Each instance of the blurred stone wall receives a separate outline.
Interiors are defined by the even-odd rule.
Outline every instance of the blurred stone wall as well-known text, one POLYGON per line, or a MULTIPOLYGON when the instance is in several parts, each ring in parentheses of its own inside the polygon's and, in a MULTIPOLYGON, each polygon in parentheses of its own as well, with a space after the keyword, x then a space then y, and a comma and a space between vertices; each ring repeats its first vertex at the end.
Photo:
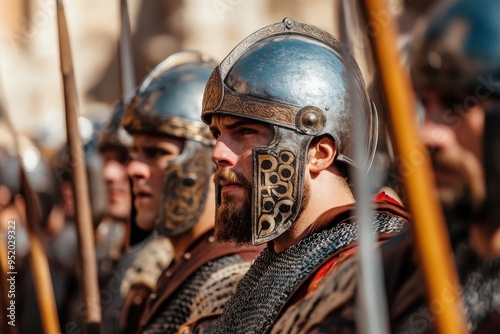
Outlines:
MULTIPOLYGON (((220 60, 241 40, 249 34, 265 25, 277 22, 288 16, 298 20, 310 22, 331 32, 333 28, 333 1, 280 0, 276 1, 252 0, 129 0, 128 4, 132 23, 136 79, 138 84, 153 67, 168 55, 181 49, 199 49, 210 53, 220 60)), ((0 95, 16 127, 19 131, 38 138, 47 145, 57 145, 65 140, 62 87, 59 69, 58 42, 55 0, 0 0, 0 95)), ((118 69, 119 0, 64 0, 71 42, 80 109, 81 113, 92 119, 104 118, 110 114, 112 105, 120 96, 118 69)))
MULTIPOLYGON (((206 51, 220 60, 241 40, 256 30, 266 25, 278 22, 288 16, 300 21, 311 23, 336 35, 334 17, 336 0, 129 0, 128 5, 132 24, 135 70, 137 85, 153 67, 170 54, 181 49, 198 49, 206 51)), ((17 128, 22 132, 39 139, 47 145, 58 145, 65 139, 61 77, 59 69, 58 38, 56 27, 56 0, 0 0, 0 95, 17 128)), ((91 119, 102 119, 109 117, 113 103, 121 97, 118 72, 119 0, 63 0, 68 23, 81 113, 91 119)))

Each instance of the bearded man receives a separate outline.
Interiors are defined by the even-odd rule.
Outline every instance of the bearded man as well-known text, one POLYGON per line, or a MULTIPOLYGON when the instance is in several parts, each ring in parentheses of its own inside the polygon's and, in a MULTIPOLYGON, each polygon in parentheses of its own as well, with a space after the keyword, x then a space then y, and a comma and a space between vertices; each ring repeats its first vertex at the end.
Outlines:
MULTIPOLYGON (((352 57, 333 36, 313 26, 286 18, 283 22, 262 28, 242 41, 213 72, 205 89, 202 117, 217 140, 211 159, 217 166, 216 179, 216 236, 219 240, 258 245, 267 243, 267 247, 252 265, 238 286, 237 291, 225 307, 214 333, 266 333, 287 308, 321 285, 322 280, 349 254, 355 252, 357 233, 356 199, 351 188, 350 167, 366 172, 371 164, 377 141, 377 113, 369 98, 359 68, 352 57), (353 122, 358 122, 367 134, 363 147, 368 153, 361 161, 353 157, 353 122)), ((371 223, 382 242, 403 229, 407 218, 402 207, 389 196, 381 194, 373 204, 374 212, 371 223)))

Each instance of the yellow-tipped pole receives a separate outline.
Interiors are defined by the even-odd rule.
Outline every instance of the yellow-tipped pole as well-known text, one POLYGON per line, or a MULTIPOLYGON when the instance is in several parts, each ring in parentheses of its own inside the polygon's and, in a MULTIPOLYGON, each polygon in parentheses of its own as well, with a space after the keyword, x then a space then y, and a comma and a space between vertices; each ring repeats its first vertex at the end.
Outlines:
POLYGON ((59 40, 60 64, 63 81, 66 120, 67 140, 72 171, 72 184, 75 201, 75 216, 78 234, 79 252, 79 264, 82 271, 82 276, 80 280, 82 286, 85 309, 84 319, 85 323, 85 333, 100 333, 101 313, 96 261, 94 235, 89 193, 82 141, 79 133, 77 121, 78 113, 77 94, 67 25, 62 0, 57 0, 57 17, 59 40))
POLYGON ((449 237, 440 205, 434 187, 430 161, 426 149, 419 140, 416 121, 415 99, 409 78, 401 65, 400 58, 396 45, 398 35, 395 21, 388 9, 386 0, 364 0, 364 10, 370 30, 369 34, 386 100, 389 114, 388 120, 393 137, 398 158, 401 163, 400 170, 405 181, 408 205, 413 218, 413 228, 416 244, 426 283, 431 312, 435 310, 436 325, 439 333, 466 333, 466 323, 460 296, 460 287, 457 277, 449 237))

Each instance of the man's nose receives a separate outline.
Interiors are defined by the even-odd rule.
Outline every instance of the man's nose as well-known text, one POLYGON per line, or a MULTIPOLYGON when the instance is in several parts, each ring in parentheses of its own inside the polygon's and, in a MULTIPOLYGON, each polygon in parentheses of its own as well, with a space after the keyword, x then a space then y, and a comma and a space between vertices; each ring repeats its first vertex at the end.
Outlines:
POLYGON ((235 155, 232 151, 223 141, 219 140, 218 140, 213 150, 211 159, 213 163, 220 167, 225 167, 234 166, 236 162, 235 159, 236 159, 235 155))
POLYGON ((136 178, 149 178, 150 174, 149 170, 149 166, 145 163, 138 160, 132 160, 128 163, 127 168, 127 173, 129 177, 133 179, 136 178))

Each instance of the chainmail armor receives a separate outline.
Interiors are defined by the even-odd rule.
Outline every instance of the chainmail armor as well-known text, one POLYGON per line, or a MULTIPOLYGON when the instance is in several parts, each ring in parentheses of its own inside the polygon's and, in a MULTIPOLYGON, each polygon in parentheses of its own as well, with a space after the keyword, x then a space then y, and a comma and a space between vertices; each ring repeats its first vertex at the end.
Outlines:
MULTIPOLYGON (((222 334, 247 333, 265 333, 270 327, 279 311, 284 305, 289 295, 300 282, 324 259, 336 251, 350 244, 358 238, 358 222, 339 224, 332 228, 310 235, 295 245, 282 252, 277 253, 266 248, 255 261, 247 273, 239 283, 235 294, 226 305, 223 313, 216 326, 214 333, 222 334)), ((405 220, 382 213, 378 213, 372 219, 373 230, 377 232, 399 232, 405 227, 405 220)))
POLYGON ((158 310, 156 315, 142 333, 146 334, 161 333, 177 333, 178 328, 190 318, 191 311, 194 299, 203 284, 216 272, 226 267, 242 262, 242 258, 238 255, 229 255, 208 262, 193 273, 179 288, 173 295, 164 302, 158 310))
POLYGON ((102 313, 101 333, 111 334, 116 333, 122 333, 120 326, 120 318, 124 302, 124 297, 120 292, 120 284, 124 281, 127 270, 130 267, 141 252, 149 243, 152 239, 152 235, 145 239, 131 248, 130 250, 123 254, 123 255, 113 270, 112 276, 105 286, 100 286, 100 293, 102 313))
MULTIPOLYGON (((500 286, 500 259, 483 260, 478 257, 469 243, 464 242, 458 246, 456 252, 457 268, 462 289, 462 298, 468 320, 468 330, 472 332, 490 315, 496 312, 500 311, 500 291, 498 287, 500 286)), ((410 333, 414 333, 417 325, 420 333, 434 333, 433 317, 430 310, 427 306, 422 306, 403 320, 397 330, 398 334, 410 333)))
POLYGON ((193 303, 190 317, 190 321, 194 320, 208 313, 222 313, 223 307, 235 292, 238 283, 249 269, 252 262, 242 262, 229 266, 225 267, 218 271, 213 273, 209 279, 202 285, 193 301, 193 303))

